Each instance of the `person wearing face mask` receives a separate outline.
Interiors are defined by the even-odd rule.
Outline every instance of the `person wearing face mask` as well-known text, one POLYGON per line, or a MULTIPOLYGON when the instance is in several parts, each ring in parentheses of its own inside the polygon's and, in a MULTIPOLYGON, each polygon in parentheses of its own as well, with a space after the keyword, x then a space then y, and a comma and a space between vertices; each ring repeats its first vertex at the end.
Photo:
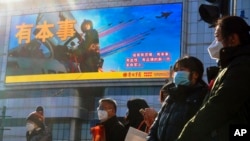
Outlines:
MULTIPOLYGON (((217 63, 219 61, 219 57, 220 53, 219 55, 221 48, 222 50, 222 46, 223 47, 221 42, 216 38, 209 46, 208 48, 208 52, 211 58, 211 59, 215 59, 217 63)), ((217 28, 216 30, 218 30, 217 28)))
POLYGON ((174 64, 173 71, 174 71, 173 82, 169 82, 164 86, 166 91, 167 95, 157 116, 149 131, 149 133, 147 137, 147 141, 174 141, 178 136, 181 130, 185 124, 196 112, 200 107, 206 94, 208 90, 207 85, 202 79, 204 69, 202 62, 198 59, 194 57, 190 56, 186 56, 181 58, 174 64))
POLYGON ((218 27, 215 27, 215 37, 214 41, 210 44, 208 48, 208 52, 211 58, 212 59, 213 59, 217 62, 218 66, 211 66, 206 69, 207 73, 207 78, 209 85, 209 89, 210 91, 214 83, 216 77, 218 73, 220 68, 219 69, 220 60, 219 62, 220 54, 220 50, 221 50, 223 46, 221 42, 221 37, 216 35, 218 35, 218 27))
POLYGON ((30 113, 27 118, 26 121, 26 126, 27 130, 26 135, 26 140, 29 141, 52 141, 52 137, 51 134, 48 134, 43 127, 44 127, 44 123, 43 120, 44 122, 43 116, 38 113, 36 112, 37 111, 30 113))
POLYGON ((118 119, 116 115, 117 105, 115 100, 108 98, 104 98, 99 100, 99 106, 97 109, 98 119, 99 117, 100 122, 96 126, 91 128, 92 137, 92 141, 124 141, 125 137, 127 132, 125 127, 118 119))
POLYGON ((247 140, 245 137, 233 136, 234 131, 234 127, 243 128, 249 127, 250 119, 250 98, 249 91, 250 69, 250 33, 249 35, 250 28, 246 21, 240 17, 236 16, 227 16, 218 20, 216 25, 216 29, 215 35, 218 40, 222 43, 223 47, 220 51, 219 57, 220 65, 220 70, 216 78, 213 86, 209 94, 208 98, 200 109, 192 119, 188 121, 184 128, 179 136, 177 141, 210 141, 214 140, 218 141, 241 140, 247 140))

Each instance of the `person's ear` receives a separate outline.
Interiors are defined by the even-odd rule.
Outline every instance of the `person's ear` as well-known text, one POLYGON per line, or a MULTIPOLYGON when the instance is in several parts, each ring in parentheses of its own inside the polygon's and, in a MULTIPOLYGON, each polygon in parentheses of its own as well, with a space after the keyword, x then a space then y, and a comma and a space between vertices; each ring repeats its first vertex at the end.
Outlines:
POLYGON ((240 42, 238 34, 232 34, 229 38, 229 44, 228 45, 232 47, 238 46, 240 43, 240 42))
POLYGON ((191 83, 194 84, 196 83, 198 78, 199 78, 199 74, 196 72, 192 72, 191 75, 191 83))

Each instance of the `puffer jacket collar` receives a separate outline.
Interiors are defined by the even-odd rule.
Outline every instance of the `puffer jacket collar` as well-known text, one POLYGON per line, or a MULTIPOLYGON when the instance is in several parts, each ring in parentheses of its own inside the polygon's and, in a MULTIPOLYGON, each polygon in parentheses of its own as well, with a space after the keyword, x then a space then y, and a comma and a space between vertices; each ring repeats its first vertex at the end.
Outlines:
POLYGON ((231 61, 240 56, 250 56, 250 45, 245 46, 231 47, 225 47, 220 50, 220 66, 222 69, 226 67, 230 64, 231 61))
POLYGON ((169 90, 169 95, 166 99, 167 104, 168 103, 171 103, 175 101, 183 102, 187 100, 185 99, 191 95, 189 94, 193 94, 195 93, 201 89, 205 89, 206 87, 206 89, 208 88, 203 85, 199 83, 193 86, 178 85, 177 87, 173 87, 170 89, 169 90))

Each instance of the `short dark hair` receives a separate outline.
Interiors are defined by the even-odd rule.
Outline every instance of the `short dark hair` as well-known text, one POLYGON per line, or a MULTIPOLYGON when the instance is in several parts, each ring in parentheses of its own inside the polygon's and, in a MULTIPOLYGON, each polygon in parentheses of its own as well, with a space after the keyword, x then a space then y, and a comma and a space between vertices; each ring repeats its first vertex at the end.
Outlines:
POLYGON ((93 24, 91 20, 84 19, 84 20, 81 25, 81 29, 84 33, 85 31, 84 27, 85 28, 84 26, 87 24, 89 24, 91 29, 93 28, 93 24))
POLYGON ((131 115, 136 115, 136 116, 140 115, 139 116, 141 115, 139 111, 140 109, 149 108, 149 106, 146 101, 145 99, 137 98, 133 98, 135 99, 131 99, 127 101, 127 107, 129 111, 130 116, 131 115))
POLYGON ((36 112, 42 111, 43 113, 44 110, 42 106, 38 106, 36 109, 36 112))
POLYGON ((183 56, 185 57, 181 58, 178 60, 177 61, 174 65, 173 70, 176 71, 178 70, 178 67, 184 67, 189 69, 191 73, 192 72, 197 72, 199 76, 198 79, 198 81, 202 80, 202 78, 204 70, 203 64, 198 58, 191 56, 183 56))
POLYGON ((110 98, 103 98, 99 100, 99 104, 103 102, 106 102, 110 104, 114 107, 115 113, 117 110, 117 104, 115 100, 110 98))
POLYGON ((229 36, 235 33, 238 34, 241 45, 248 45, 250 42, 250 37, 249 30, 250 32, 250 27, 244 19, 240 17, 236 16, 225 16, 218 20, 216 25, 221 28, 221 35, 224 40, 227 41, 229 40, 229 36))

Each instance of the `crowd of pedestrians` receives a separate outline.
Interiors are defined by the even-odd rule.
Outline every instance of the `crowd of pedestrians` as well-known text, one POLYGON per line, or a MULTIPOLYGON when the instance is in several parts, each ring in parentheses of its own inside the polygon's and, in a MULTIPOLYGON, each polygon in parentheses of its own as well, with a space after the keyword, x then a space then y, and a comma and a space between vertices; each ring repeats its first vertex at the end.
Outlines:
MULTIPOLYGON (((209 46, 208 51, 212 59, 215 59, 218 64, 212 77, 208 76, 208 84, 203 80, 204 68, 203 63, 197 58, 193 56, 185 56, 176 61, 173 67, 173 80, 163 85, 159 92, 161 109, 157 111, 148 104, 146 100, 139 98, 129 99, 127 102, 127 113, 124 113, 124 121, 119 120, 117 116, 117 104, 115 100, 111 98, 103 98, 99 100, 99 105, 97 108, 97 115, 100 122, 90 129, 92 136, 92 141, 124 141, 130 126, 146 134, 145 141, 229 141, 230 127, 234 125, 249 125, 250 115, 250 97, 249 93, 250 67, 250 27, 245 20, 237 16, 227 16, 219 19, 215 25, 215 41, 209 46)), ((27 141, 51 141, 51 134, 48 134, 45 123, 44 110, 40 105, 35 111, 29 114, 26 121, 27 133, 26 132, 27 141)), ((131 141, 137 141, 136 139, 131 141)))

